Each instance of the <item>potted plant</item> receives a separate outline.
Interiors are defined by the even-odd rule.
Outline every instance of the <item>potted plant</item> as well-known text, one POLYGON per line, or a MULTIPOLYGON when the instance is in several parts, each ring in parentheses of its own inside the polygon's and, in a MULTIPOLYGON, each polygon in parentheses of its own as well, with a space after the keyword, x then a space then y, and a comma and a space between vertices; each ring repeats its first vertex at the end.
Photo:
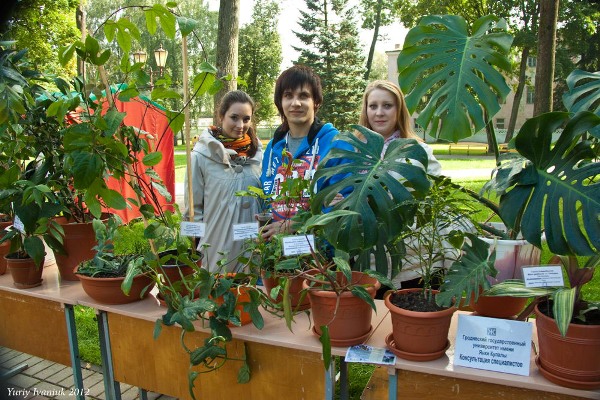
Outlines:
MULTIPOLYGON (((600 168, 597 160, 598 116, 588 111, 599 100, 598 73, 574 71, 567 80, 569 91, 563 99, 567 109, 573 113, 553 112, 540 115, 527 121, 509 146, 517 152, 499 155, 491 120, 498 108, 498 97, 504 97, 510 90, 494 66, 508 71, 508 60, 505 56, 510 46, 511 38, 502 28, 503 22, 491 16, 483 17, 473 25, 473 36, 468 42, 458 39, 468 37, 467 26, 458 16, 432 16, 423 18, 417 29, 408 35, 405 49, 399 58, 400 83, 403 90, 410 92, 406 99, 410 111, 415 111, 422 97, 429 98, 417 121, 422 127, 431 124, 433 135, 455 141, 470 135, 471 129, 491 128, 490 137, 493 141, 498 167, 484 189, 497 192, 500 196, 498 214, 510 232, 522 234, 524 239, 541 248, 544 233, 547 246, 554 254, 590 256, 600 248, 597 219, 599 207, 596 184, 600 168), (441 59, 450 53, 469 61, 469 63, 447 63, 441 59), (428 71, 439 67, 443 68, 430 78, 415 83, 416 76, 428 76, 428 71), (553 134, 562 129, 557 141, 553 141, 553 134), (450 97, 459 101, 446 102, 450 97), (465 86, 474 90, 464 90, 465 86)), ((460 268, 451 269, 446 278, 446 295, 437 299, 446 301, 462 294, 464 278, 475 277, 480 265, 491 256, 486 252, 480 251, 462 258, 472 259, 472 270, 460 268)), ((553 308, 573 309, 575 288, 570 296, 557 295, 553 308)), ((494 286, 494 295, 518 295, 519 291, 499 290, 495 286, 510 288, 515 286, 511 281, 494 286)), ((540 349, 539 363, 544 371, 543 354, 549 351, 540 349)), ((568 331, 561 321, 562 334, 568 331)), ((484 289, 489 288, 489 282, 484 282, 484 289)))
MULTIPOLYGON (((449 345, 448 334, 453 313, 456 309, 455 304, 437 305, 436 298, 439 294, 438 286, 445 281, 445 275, 449 265, 457 263, 460 258, 464 242, 474 237, 466 234, 473 226, 469 216, 474 211, 467 198, 457 194, 458 190, 452 186, 447 178, 441 178, 435 181, 426 197, 402 204, 401 207, 414 207, 416 211, 414 224, 398 238, 406 245, 406 253, 403 259, 403 267, 416 267, 423 287, 389 291, 384 298, 385 305, 390 311, 393 331, 386 339, 387 346, 399 357, 415 361, 429 361, 443 356, 449 345)), ((489 275, 496 275, 492 264, 488 264, 489 275)), ((460 296, 452 301, 460 302, 460 296)))
POLYGON ((189 355, 190 361, 190 372, 188 376, 191 397, 195 398, 192 385, 199 373, 205 373, 218 370, 227 361, 238 361, 242 363, 238 373, 238 383, 245 383, 251 378, 246 353, 240 358, 228 356, 227 344, 233 340, 231 329, 251 322, 258 329, 262 329, 264 322, 259 308, 265 298, 264 292, 256 288, 256 276, 249 274, 225 274, 211 273, 201 267, 195 274, 184 276, 181 281, 186 290, 185 295, 175 287, 166 286, 163 293, 168 311, 156 322, 154 336, 159 336, 163 326, 180 325, 183 330, 181 340, 182 346, 189 355), (204 341, 204 345, 191 349, 184 343, 185 335, 196 330, 194 321, 201 321, 202 326, 210 329, 208 336, 204 341), (196 367, 202 367, 200 372, 196 367))
MULTIPOLYGON (((509 52, 513 37, 506 31, 506 21, 492 16, 484 16, 469 26, 461 16, 439 15, 424 17, 408 34, 402 51, 398 58, 399 84, 406 95, 406 103, 410 112, 420 112, 416 122, 427 129, 430 136, 453 142, 470 137, 479 130, 485 128, 492 143, 491 147, 499 164, 501 159, 491 118, 500 110, 499 100, 505 98, 510 91, 502 72, 510 71, 509 52), (455 62, 448 62, 446 54, 451 54, 455 62), (469 62, 457 62, 462 59, 469 62)), ((460 296, 466 288, 466 295, 481 316, 508 317, 516 314, 525 306, 521 300, 512 311, 506 306, 507 298, 499 299, 500 309, 482 308, 483 303, 497 303, 482 294, 492 283, 519 276, 521 265, 538 264, 540 252, 530 243, 525 243, 518 237, 519 231, 506 221, 499 205, 483 195, 454 185, 478 201, 494 215, 498 216, 507 228, 503 231, 481 222, 477 231, 486 236, 490 249, 489 253, 481 251, 479 262, 469 264, 468 272, 451 272, 442 290, 453 294, 441 297, 447 305, 454 296, 460 296), (495 268, 498 272, 495 277, 481 275, 492 252, 495 258, 495 268), (478 282, 471 281, 465 288, 464 273, 477 278, 478 282)), ((465 250, 478 249, 484 245, 477 241, 465 250)), ((459 263, 456 267, 464 269, 466 266, 459 263)))
POLYGON ((97 244, 94 248, 95 252, 94 258, 81 262, 76 268, 75 273, 79 275, 82 287, 89 296, 100 303, 109 304, 123 304, 139 300, 145 297, 153 287, 154 283, 150 274, 151 270, 141 254, 131 254, 119 255, 114 253, 114 243, 118 228, 121 224, 120 218, 114 215, 105 223, 97 219, 92 222, 96 236, 97 244))
POLYGON ((542 291, 525 288, 523 281, 507 281, 494 286, 485 294, 521 297, 543 296, 551 298, 551 302, 537 300, 521 314, 525 318, 535 305, 536 318, 540 348, 537 362, 542 374, 555 383, 570 387, 589 389, 600 387, 600 365, 592 347, 575 346, 567 348, 565 353, 558 353, 556 346, 562 342, 583 343, 580 332, 591 332, 592 337, 597 338, 600 333, 600 320, 597 315, 597 306, 585 302, 581 295, 581 287, 591 279, 598 263, 597 254, 599 248, 597 216, 600 212, 600 202, 595 193, 600 166, 598 159, 598 128, 600 124, 600 117, 589 112, 581 111, 574 115, 558 112, 548 113, 527 121, 515 139, 515 147, 518 152, 512 159, 501 165, 490 184, 502 191, 500 202, 505 212, 528 240, 539 243, 544 228, 548 247, 553 253, 562 255, 569 287, 542 291), (589 258, 583 268, 578 267, 578 262, 574 255, 589 258), (557 141, 552 143, 552 134, 562 126, 562 131, 557 141), (577 353, 575 366, 568 362, 577 353), (510 210, 517 202, 521 208, 510 210), (532 179, 531 171, 536 171, 536 179, 532 179), (551 318, 555 319, 555 326, 549 325, 551 318), (590 363, 586 364, 587 355, 592 357, 590 363), (532 137, 536 137, 536 145, 532 142, 532 137))

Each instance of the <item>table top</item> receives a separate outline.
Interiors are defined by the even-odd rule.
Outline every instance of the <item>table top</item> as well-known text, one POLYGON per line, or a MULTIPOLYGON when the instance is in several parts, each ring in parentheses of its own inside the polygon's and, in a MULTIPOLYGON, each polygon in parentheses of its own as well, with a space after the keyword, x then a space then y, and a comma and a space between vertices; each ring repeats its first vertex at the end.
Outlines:
MULTIPOLYGON (((441 359, 425 362, 415 362, 398 358, 395 367, 399 369, 492 383, 591 398, 600 398, 600 390, 590 391, 576 390, 555 385, 544 378, 535 365, 535 354, 532 347, 531 355, 530 376, 524 376, 453 365, 455 339, 458 315, 469 313, 462 311, 454 313, 449 335, 451 345, 441 359)), ((166 310, 151 293, 146 299, 127 304, 119 305, 101 304, 90 298, 83 290, 79 282, 61 281, 56 264, 44 268, 42 285, 34 288, 20 289, 14 287, 10 274, 0 275, 0 291, 25 295, 65 304, 88 306, 97 310, 152 322, 162 317, 166 310)), ((231 328, 234 339, 321 353, 321 344, 317 336, 312 333, 311 321, 306 313, 298 314, 290 332, 282 319, 261 309, 264 320, 264 327, 260 331, 252 324, 231 328)), ((373 314, 372 324, 373 332, 365 342, 371 346, 385 348, 385 337, 392 332, 390 313, 381 300, 376 300, 377 312, 373 314)), ((342 356, 346 354, 347 347, 332 347, 332 354, 342 356)), ((194 325, 198 331, 209 332, 198 320, 194 325)), ((533 328, 533 343, 537 344, 536 330, 533 328)))
MULTIPOLYGON (((529 321, 534 325, 532 340, 534 344, 531 348, 531 359, 529 376, 525 376, 478 369, 454 365, 455 339, 458 322, 458 314, 470 315, 470 312, 462 311, 456 311, 453 316, 449 334, 450 346, 443 357, 436 360, 425 362, 409 361, 398 357, 394 368, 398 369, 463 379, 479 381, 488 383, 550 392, 590 398, 600 399, 600 390, 590 391, 576 390, 557 385, 545 379, 541 374, 535 363, 537 343, 537 336, 535 326, 535 319, 529 321)), ((392 324, 390 316, 384 318, 367 343, 375 347, 386 347, 385 339, 392 331, 392 324)))

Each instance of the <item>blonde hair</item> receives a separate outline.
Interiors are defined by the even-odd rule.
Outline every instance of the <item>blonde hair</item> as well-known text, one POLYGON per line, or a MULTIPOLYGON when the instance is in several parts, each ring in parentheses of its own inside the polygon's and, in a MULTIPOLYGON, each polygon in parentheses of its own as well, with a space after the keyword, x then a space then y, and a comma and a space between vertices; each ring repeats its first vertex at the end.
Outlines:
POLYGON ((378 89, 385 90, 391 93, 395 99, 398 111, 397 113, 396 130, 400 130, 400 137, 422 140, 413 132, 410 121, 410 115, 406 106, 404 95, 399 87, 395 84, 386 80, 375 80, 367 85, 363 95, 360 119, 359 124, 367 128, 372 130, 372 128, 368 121, 367 113, 368 97, 374 89, 378 89))

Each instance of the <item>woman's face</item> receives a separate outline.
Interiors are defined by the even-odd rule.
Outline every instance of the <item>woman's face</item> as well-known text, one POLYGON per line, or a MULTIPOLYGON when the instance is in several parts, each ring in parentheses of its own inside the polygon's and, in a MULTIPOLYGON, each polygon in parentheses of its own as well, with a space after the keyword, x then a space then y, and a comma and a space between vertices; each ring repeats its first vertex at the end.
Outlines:
POLYGON ((394 95, 390 92, 384 89, 375 88, 367 97, 367 118, 372 130, 380 134, 386 138, 388 137, 397 130, 398 112, 398 107, 394 95))
POLYGON ((225 136, 232 139, 238 139, 243 137, 247 132, 251 125, 252 113, 252 108, 250 103, 241 103, 233 103, 228 109, 222 119, 222 129, 225 136))

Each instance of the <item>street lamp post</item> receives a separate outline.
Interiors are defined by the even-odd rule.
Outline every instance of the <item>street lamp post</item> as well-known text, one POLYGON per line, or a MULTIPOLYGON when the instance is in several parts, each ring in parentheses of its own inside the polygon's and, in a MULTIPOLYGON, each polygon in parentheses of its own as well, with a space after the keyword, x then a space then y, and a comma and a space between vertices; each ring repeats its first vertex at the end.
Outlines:
MULTIPOLYGON (((159 69, 159 76, 162 76, 168 55, 168 51, 162 47, 162 43, 159 48, 154 51, 155 58, 156 64, 159 69)), ((141 63, 146 64, 147 60, 147 53, 143 51, 139 50, 140 51, 133 52, 132 56, 135 63, 141 63)), ((154 71, 149 65, 150 84, 150 88, 153 89, 153 77, 154 71)))

